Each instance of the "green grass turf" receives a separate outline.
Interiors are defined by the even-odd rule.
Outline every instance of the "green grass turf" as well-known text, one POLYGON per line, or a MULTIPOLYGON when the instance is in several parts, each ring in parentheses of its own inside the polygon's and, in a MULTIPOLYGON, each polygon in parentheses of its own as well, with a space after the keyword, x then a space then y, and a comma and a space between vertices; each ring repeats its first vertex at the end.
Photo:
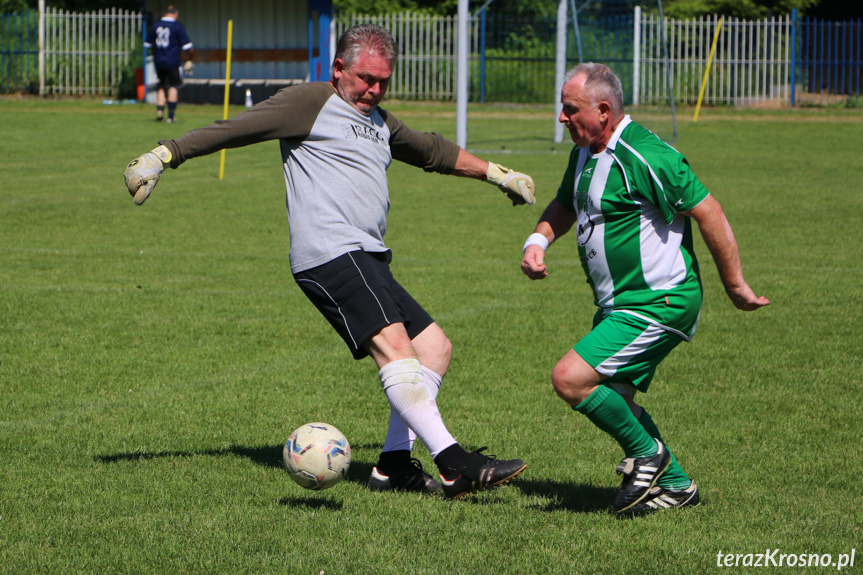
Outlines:
MULTIPOLYGON (((706 295, 699 334, 665 360, 643 401, 683 465, 700 486, 705 506, 632 520, 617 519, 608 511, 617 488, 618 446, 555 397, 548 380, 554 362, 589 328, 593 308, 571 236, 549 251, 550 277, 531 283, 519 271, 521 245, 558 186, 567 153, 488 156, 536 178, 540 206, 513 209, 500 192, 480 182, 431 174, 397 164, 389 170, 393 205, 388 234, 396 277, 426 306, 453 341, 455 354, 439 400, 448 427, 465 446, 528 461, 527 471, 511 485, 458 502, 414 495, 369 492, 365 484, 383 442, 388 410, 371 360, 355 361, 296 287, 289 272, 283 181, 276 142, 227 152, 226 179, 218 180, 219 155, 194 160, 166 174, 144 207, 134 206, 121 180, 125 163, 164 139, 221 118, 221 107, 180 106, 176 125, 156 124, 150 106, 103 106, 100 101, 0 100, 0 573, 490 573, 697 573, 739 570, 717 567, 717 553, 844 554, 857 550, 854 571, 863 563, 861 356, 863 338, 858 324, 863 296, 863 196, 859 187, 861 115, 858 111, 702 110, 697 125, 681 116, 680 149, 725 209, 740 241, 747 281, 773 304, 753 314, 736 311, 725 296, 708 253, 698 238, 706 295), (302 491, 281 469, 281 447, 293 427, 317 419, 337 425, 353 444, 354 462, 347 480, 327 492, 302 491)), ((454 109, 450 105, 390 103, 389 108, 411 125, 455 137, 454 109)), ((550 123, 546 109, 500 119, 533 130, 550 123)), ((420 445, 415 454, 431 469, 428 453, 420 445)))

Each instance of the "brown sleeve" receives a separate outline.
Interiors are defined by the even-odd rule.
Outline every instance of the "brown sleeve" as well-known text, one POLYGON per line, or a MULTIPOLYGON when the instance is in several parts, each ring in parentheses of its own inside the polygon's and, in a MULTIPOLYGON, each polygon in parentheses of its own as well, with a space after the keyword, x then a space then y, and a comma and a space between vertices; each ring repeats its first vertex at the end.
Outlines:
POLYGON ((187 160, 206 155, 225 149, 236 148, 275 139, 302 140, 308 136, 321 109, 329 97, 335 94, 332 85, 326 82, 312 82, 282 89, 270 98, 228 120, 219 120, 205 127, 193 130, 176 139, 158 141, 172 152, 171 168, 175 168, 187 160))
POLYGON ((455 166, 460 150, 458 145, 446 139, 438 133, 428 132, 421 132, 408 127, 402 122, 384 110, 380 109, 381 114, 390 130, 391 135, 390 146, 393 158, 411 165, 422 168, 428 172, 438 172, 444 174, 451 174, 455 166))

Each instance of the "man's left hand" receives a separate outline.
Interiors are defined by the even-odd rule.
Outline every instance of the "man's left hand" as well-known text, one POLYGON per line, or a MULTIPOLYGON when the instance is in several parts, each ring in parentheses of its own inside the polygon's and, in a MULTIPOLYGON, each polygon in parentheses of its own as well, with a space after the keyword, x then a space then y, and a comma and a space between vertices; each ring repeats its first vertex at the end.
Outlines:
POLYGON ((535 184, 533 180, 529 175, 517 172, 499 164, 489 162, 486 176, 486 180, 491 183, 497 185, 499 189, 507 195, 514 205, 534 205, 536 200, 535 197, 535 184))
POLYGON ((521 265, 521 269, 526 276, 533 280, 543 279, 548 276, 547 266, 544 262, 545 252, 539 245, 531 245, 524 249, 523 259, 521 265))
POLYGON ((765 297, 761 296, 757 296, 748 284, 744 283, 743 285, 736 288, 726 288, 726 292, 734 305, 739 309, 745 311, 753 311, 770 304, 769 300, 765 297))

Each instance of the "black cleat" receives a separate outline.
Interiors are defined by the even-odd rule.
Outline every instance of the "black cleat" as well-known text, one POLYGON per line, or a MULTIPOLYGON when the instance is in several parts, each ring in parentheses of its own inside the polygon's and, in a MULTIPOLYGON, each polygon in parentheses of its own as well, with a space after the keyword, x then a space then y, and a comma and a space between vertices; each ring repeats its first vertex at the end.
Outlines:
POLYGON ((471 453, 474 458, 471 465, 463 470, 455 477, 449 480, 441 474, 441 480, 443 492, 446 497, 452 499, 459 499, 472 493, 491 489, 508 482, 518 475, 526 468, 526 464, 520 459, 506 460, 499 460, 492 456, 481 455, 484 447, 471 453))
POLYGON ((684 490, 671 490, 657 485, 650 490, 647 496, 639 503, 631 507, 626 513, 637 514, 643 514, 665 509, 695 506, 699 505, 700 501, 699 491, 696 485, 693 481, 691 486, 684 490))
POLYGON ((624 476, 621 488, 616 497, 613 506, 615 512, 620 513, 628 510, 643 500, 654 486, 659 477, 665 472, 671 462, 671 456, 664 444, 655 438, 658 448, 657 453, 650 457, 632 458, 624 458, 615 471, 624 476))
POLYGON ((373 468, 368 484, 371 491, 401 491, 425 493, 435 493, 441 491, 441 484, 424 471, 421 462, 416 459, 410 459, 411 463, 403 470, 389 476, 380 473, 377 467, 373 468))

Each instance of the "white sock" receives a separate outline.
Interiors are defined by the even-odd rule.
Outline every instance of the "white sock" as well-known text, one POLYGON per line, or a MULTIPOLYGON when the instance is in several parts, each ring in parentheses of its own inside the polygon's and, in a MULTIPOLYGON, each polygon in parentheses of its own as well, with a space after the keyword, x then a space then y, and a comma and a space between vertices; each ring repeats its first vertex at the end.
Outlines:
POLYGON ((426 446, 433 459, 439 453, 456 442, 444 425, 433 396, 424 380, 424 372, 418 360, 414 359, 392 361, 380 370, 379 375, 383 388, 392 408, 409 430, 413 431, 426 446))
MULTIPOLYGON (((403 450, 411 451, 417 435, 407 426, 399 415, 395 408, 391 407, 390 420, 386 439, 382 451, 385 452, 403 450)), ((432 398, 436 400, 439 391, 442 383, 442 376, 422 365, 423 380, 432 398)))

